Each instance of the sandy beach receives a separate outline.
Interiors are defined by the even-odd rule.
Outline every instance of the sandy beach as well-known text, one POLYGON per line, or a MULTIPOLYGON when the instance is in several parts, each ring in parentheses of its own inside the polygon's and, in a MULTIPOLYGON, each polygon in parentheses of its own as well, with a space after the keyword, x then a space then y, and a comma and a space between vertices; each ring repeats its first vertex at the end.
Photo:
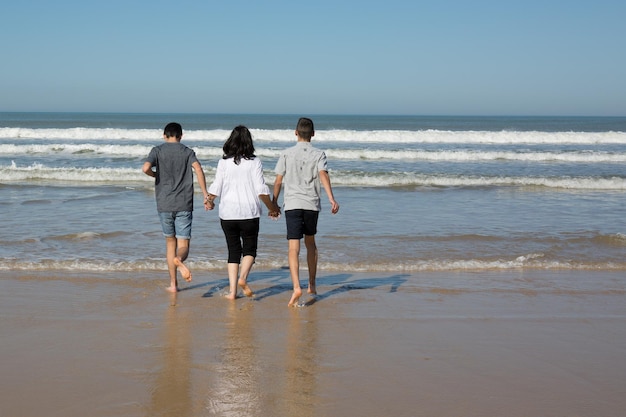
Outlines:
MULTIPOLYGON (((165 281, 139 275, 73 274, 50 272, 0 272, 0 343, 1 366, 0 415, 13 417, 184 416, 520 416, 622 416, 626 406, 626 308, 623 289, 605 290, 550 288, 534 291, 463 290, 430 285, 454 274, 455 281, 476 279, 479 273, 382 274, 321 274, 318 280, 318 297, 299 309, 286 307, 291 291, 286 270, 256 271, 250 280, 257 297, 228 301, 219 296, 226 282, 224 277, 199 274, 175 296, 164 292, 165 281)), ((610 273, 537 271, 521 273, 526 281, 556 274, 575 274, 611 280, 610 273)), ((491 272, 491 279, 520 279, 520 274, 491 272)))

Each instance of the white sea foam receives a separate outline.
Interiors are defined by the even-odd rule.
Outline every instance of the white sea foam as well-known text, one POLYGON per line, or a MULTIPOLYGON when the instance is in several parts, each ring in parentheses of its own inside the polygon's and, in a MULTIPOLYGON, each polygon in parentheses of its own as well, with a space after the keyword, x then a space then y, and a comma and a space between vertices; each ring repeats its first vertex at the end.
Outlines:
MULTIPOLYGON (((593 263, 562 261, 550 261, 542 260, 536 256, 530 255, 510 260, 485 261, 481 260, 432 260, 410 261, 390 263, 363 263, 353 264, 325 262, 320 263, 319 268, 325 271, 360 272, 404 272, 413 273, 417 272, 458 271, 476 271, 534 269, 549 270, 613 270, 618 271, 626 269, 626 263, 607 262, 601 263, 593 263)), ((26 261, 6 258, 0 260, 0 270, 28 270, 35 271, 42 270, 79 271, 108 272, 115 271, 125 272, 144 271, 165 271, 164 260, 122 261, 90 260, 60 260, 46 259, 38 261, 26 261)), ((188 262, 188 266, 195 271, 223 271, 225 267, 224 261, 188 262)), ((275 268, 277 264, 273 261, 257 261, 255 268, 259 270, 275 268)))
POLYGON ((66 167, 62 168, 54 167, 48 167, 39 163, 35 163, 28 166, 19 166, 14 162, 9 166, 0 166, 0 177, 6 182, 29 181, 54 181, 78 183, 112 183, 145 182, 148 177, 142 173, 140 169, 136 168, 88 168, 66 167))
MULTIPOLYGON (((558 177, 554 178, 542 177, 531 177, 483 176, 479 177, 458 175, 430 175, 408 172, 392 172, 370 173, 358 171, 351 172, 332 170, 333 185, 342 186, 356 186, 377 187, 400 186, 449 187, 490 187, 497 186, 538 187, 585 190, 626 190, 626 179, 618 177, 607 178, 589 177, 558 177)), ((76 183, 106 183, 123 185, 129 183, 141 183, 152 186, 152 180, 143 174, 139 168, 125 168, 89 167, 85 168, 71 167, 50 167, 37 163, 27 166, 19 166, 14 162, 8 166, 0 166, 0 177, 6 182, 33 181, 52 181, 76 183)), ((263 174, 268 178, 273 178, 273 172, 268 167, 263 174)), ((212 175, 215 169, 205 165, 205 172, 212 175)))
MULTIPOLYGON (((389 143, 407 144, 412 143, 487 144, 626 144, 626 132, 557 132, 521 131, 462 131, 428 130, 415 131, 389 130, 358 131, 353 130, 317 130, 314 142, 389 143)), ((13 128, 4 127, 0 129, 0 139, 8 139, 18 141, 25 139, 84 141, 103 141, 112 142, 124 140, 157 142, 162 139, 162 131, 158 129, 79 128, 57 129, 13 128)), ((186 130, 182 139, 186 142, 214 140, 222 142, 228 138, 230 131, 217 129, 215 130, 186 130)), ((293 130, 281 129, 271 130, 251 129, 255 141, 295 142, 293 130)))
POLYGON ((579 151, 561 152, 517 152, 495 151, 458 150, 452 151, 428 151, 396 150, 392 151, 384 150, 351 149, 349 150, 327 150, 326 153, 329 158, 350 160, 357 160, 361 159, 368 160, 413 160, 453 162, 495 161, 499 160, 533 162, 555 162, 578 163, 621 163, 626 162, 626 154, 618 153, 579 151))
MULTIPOLYGON (((86 143, 51 143, 49 144, 28 144, 24 145, 12 144, 0 144, 0 155, 30 155, 34 156, 41 155, 76 155, 82 158, 86 158, 92 156, 105 156, 135 158, 145 158, 154 145, 133 145, 86 143)), ((217 158, 221 157, 223 153, 221 147, 212 147, 205 146, 201 147, 192 147, 196 152, 198 157, 207 158, 217 158)), ((268 152, 272 155, 277 154, 277 152, 268 152)))
POLYGON ((527 187, 542 187, 558 189, 581 190, 626 190, 626 179, 617 177, 609 178, 593 178, 589 177, 575 178, 517 177, 480 177, 445 175, 429 175, 403 172, 395 173, 380 173, 376 174, 362 173, 346 173, 333 171, 333 184, 347 186, 371 186, 375 187, 402 186, 447 187, 492 187, 496 186, 527 187))
MULTIPOLYGON (((351 148, 349 149, 331 149, 326 151, 327 156, 332 159, 341 160, 383 160, 406 161, 461 162, 517 161, 526 162, 600 163, 626 163, 626 153, 620 153, 601 151, 532 152, 492 151, 466 150, 375 150, 364 148, 351 148)), ((104 156, 134 158, 144 158, 150 151, 153 145, 123 145, 88 143, 75 144, 71 143, 51 143, 49 144, 0 144, 0 155, 12 156, 25 155, 74 155, 84 158, 92 156, 104 156)), ((220 146, 192 146, 198 157, 202 159, 219 159, 222 155, 222 150, 220 146)), ((278 158, 280 150, 259 147, 256 151, 257 156, 264 158, 278 158)))

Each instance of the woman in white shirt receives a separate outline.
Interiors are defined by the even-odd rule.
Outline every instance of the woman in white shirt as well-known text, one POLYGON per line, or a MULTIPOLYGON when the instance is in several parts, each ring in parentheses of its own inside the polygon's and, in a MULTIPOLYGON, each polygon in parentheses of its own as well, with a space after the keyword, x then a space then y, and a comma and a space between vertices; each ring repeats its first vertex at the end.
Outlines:
POLYGON ((205 200, 206 209, 213 209, 215 205, 214 200, 219 197, 219 214, 221 226, 226 239, 228 250, 228 271, 230 291, 226 298, 233 300, 237 297, 237 284, 241 288, 246 296, 253 296, 253 292, 247 284, 247 279, 256 257, 261 209, 261 200, 269 210, 269 216, 276 217, 280 214, 280 208, 270 199, 270 191, 264 180, 262 163, 256 156, 251 134, 246 127, 241 125, 234 128, 230 136, 223 146, 223 157, 218 163, 215 179, 208 189, 209 194, 205 200))

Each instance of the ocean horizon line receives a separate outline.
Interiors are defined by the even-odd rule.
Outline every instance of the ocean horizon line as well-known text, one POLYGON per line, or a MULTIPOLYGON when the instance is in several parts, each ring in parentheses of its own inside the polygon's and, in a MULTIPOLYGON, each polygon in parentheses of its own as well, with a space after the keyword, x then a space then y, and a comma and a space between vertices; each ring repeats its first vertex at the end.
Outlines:
POLYGON ((554 118, 602 118, 613 119, 626 118, 626 114, 622 115, 616 114, 612 115, 592 114, 495 114, 487 113, 483 114, 435 113, 312 113, 302 112, 296 113, 284 112, 214 112, 192 111, 120 111, 104 110, 100 111, 62 110, 0 110, 0 114, 80 114, 85 115, 89 114, 100 115, 128 115, 132 116, 143 115, 196 115, 219 116, 260 116, 319 117, 401 117, 434 118, 541 118, 549 119, 554 118))

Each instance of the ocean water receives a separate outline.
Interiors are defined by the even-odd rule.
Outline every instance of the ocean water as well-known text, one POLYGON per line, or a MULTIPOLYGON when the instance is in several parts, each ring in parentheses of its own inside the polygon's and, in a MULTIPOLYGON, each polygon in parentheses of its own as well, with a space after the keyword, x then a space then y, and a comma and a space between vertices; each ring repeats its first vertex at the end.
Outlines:
MULTIPOLYGON (((376 272, 396 274, 438 271, 567 270, 626 271, 626 118, 335 116, 312 116, 317 126, 313 144, 327 152, 334 193, 342 209, 334 216, 324 199, 318 235, 320 272, 376 272)), ((161 279, 164 272, 164 243, 156 213, 152 180, 141 172, 142 161, 153 146, 161 143, 163 125, 178 120, 184 127, 183 142, 195 150, 211 183, 223 143, 234 126, 245 123, 253 133, 257 155, 264 163, 266 183, 273 184, 273 169, 280 151, 294 144, 296 115, 108 114, 70 113, 0 113, 0 270, 45 271, 156 271, 161 279)), ((197 274, 225 271, 226 249, 217 210, 204 212, 198 191, 189 264, 197 274)), ((283 269, 287 262, 284 218, 276 221, 263 217, 256 270, 283 269)))

